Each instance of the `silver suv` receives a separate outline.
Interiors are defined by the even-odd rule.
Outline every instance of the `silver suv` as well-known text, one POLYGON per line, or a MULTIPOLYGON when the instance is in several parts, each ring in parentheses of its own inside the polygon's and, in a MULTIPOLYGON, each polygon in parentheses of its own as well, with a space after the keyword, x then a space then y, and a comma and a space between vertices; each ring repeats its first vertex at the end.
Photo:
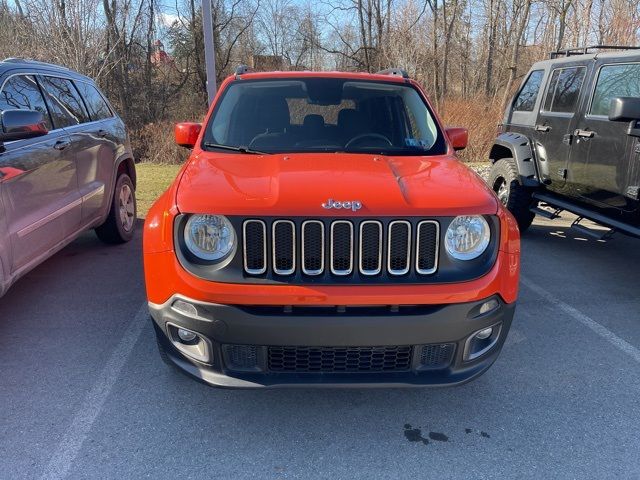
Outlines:
POLYGON ((108 243, 122 243, 130 240, 134 232, 136 213, 135 190, 136 175, 133 157, 124 123, 114 111, 92 80, 62 67, 20 59, 0 61, 0 296, 17 279, 69 243, 85 230, 94 229, 100 239, 108 243))

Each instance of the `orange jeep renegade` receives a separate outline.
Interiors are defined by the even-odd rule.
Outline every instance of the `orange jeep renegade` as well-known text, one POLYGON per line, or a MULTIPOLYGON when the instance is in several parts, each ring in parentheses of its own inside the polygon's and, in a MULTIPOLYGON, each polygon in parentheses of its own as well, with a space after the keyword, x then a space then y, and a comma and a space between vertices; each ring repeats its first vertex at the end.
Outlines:
POLYGON ((144 234, 144 265, 149 306, 162 358, 208 384, 227 387, 326 386, 404 386, 461 384, 482 374, 496 360, 510 328, 518 290, 520 246, 516 222, 479 177, 458 161, 454 152, 467 146, 467 130, 456 128, 443 129, 423 90, 401 70, 393 69, 377 73, 303 72, 252 73, 242 67, 222 85, 203 124, 184 123, 176 126, 176 141, 194 151, 170 188, 156 202, 147 217, 144 234))

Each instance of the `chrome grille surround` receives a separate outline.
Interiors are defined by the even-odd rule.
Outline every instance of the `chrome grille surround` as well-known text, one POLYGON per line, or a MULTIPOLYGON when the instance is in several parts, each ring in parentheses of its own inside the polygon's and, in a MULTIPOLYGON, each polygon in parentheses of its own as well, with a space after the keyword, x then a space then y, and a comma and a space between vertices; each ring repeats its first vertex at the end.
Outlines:
POLYGON ((264 221, 260 220, 251 219, 245 221, 243 224, 243 258, 244 268, 247 273, 253 275, 260 275, 265 273, 267 269, 267 240, 266 225, 264 221), (263 240, 262 251, 262 259, 263 266, 258 269, 249 267, 249 262, 247 248, 247 227, 252 224, 259 224, 262 228, 262 236, 263 240))
POLYGON ((330 270, 334 275, 343 276, 350 275, 353 271, 353 260, 354 238, 353 225, 351 221, 343 220, 337 220, 331 223, 330 255, 330 270), (334 250, 336 250, 335 245, 336 241, 335 234, 336 227, 340 225, 348 225, 350 234, 349 241, 349 268, 336 269, 335 266, 336 259, 334 250))
POLYGON ((278 220, 273 222, 272 227, 272 251, 273 271, 279 275, 290 275, 295 272, 296 264, 296 227, 293 221, 287 220, 278 220), (279 259, 277 255, 277 250, 279 246, 276 240, 277 234, 277 229, 279 225, 290 225, 292 234, 291 241, 292 248, 291 251, 291 268, 278 268, 279 259))
POLYGON ((366 220, 360 223, 359 232, 359 271, 364 275, 376 275, 380 273, 382 269, 383 240, 383 226, 380 221, 366 220), (372 224, 377 226, 379 231, 378 238, 378 265, 376 269, 365 269, 363 263, 363 259, 364 257, 363 252, 364 236, 363 234, 365 225, 372 225, 372 224))
POLYGON ((423 275, 429 275, 435 273, 438 268, 438 262, 440 242, 440 225, 437 221, 431 220, 427 220, 423 221, 420 221, 417 226, 416 243, 416 255, 415 268, 417 273, 423 275), (431 269, 426 269, 420 268, 421 250, 420 240, 422 229, 426 225, 435 225, 435 252, 433 266, 431 269))
POLYGON ((301 228, 302 232, 301 245, 301 264, 303 273, 310 276, 320 275, 324 272, 325 252, 325 232, 324 225, 321 221, 315 220, 308 220, 303 222, 301 228), (320 225, 320 267, 317 269, 307 269, 307 258, 305 249, 306 239, 306 230, 309 225, 320 225))
POLYGON ((388 227, 387 250, 387 270, 389 274, 397 276, 406 274, 410 271, 411 245, 411 223, 405 220, 398 220, 390 223, 388 227), (405 225, 407 230, 406 259, 406 266, 403 268, 392 268, 392 261, 393 228, 396 226, 405 225))

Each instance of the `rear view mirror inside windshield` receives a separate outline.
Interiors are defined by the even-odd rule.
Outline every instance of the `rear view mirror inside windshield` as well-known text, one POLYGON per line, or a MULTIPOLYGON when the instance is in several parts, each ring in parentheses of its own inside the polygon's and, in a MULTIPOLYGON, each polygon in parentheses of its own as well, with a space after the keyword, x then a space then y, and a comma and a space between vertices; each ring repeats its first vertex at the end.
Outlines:
POLYGON ((308 96, 308 103, 316 105, 338 105, 342 102, 343 88, 344 81, 337 79, 318 78, 316 79, 309 79, 305 80, 306 88, 308 96))

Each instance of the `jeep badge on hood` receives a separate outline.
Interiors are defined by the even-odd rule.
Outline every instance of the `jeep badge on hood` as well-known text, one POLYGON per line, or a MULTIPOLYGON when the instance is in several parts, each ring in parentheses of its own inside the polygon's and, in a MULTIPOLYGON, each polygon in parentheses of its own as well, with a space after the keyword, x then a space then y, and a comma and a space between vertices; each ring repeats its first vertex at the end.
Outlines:
POLYGON ((326 202, 322 204, 322 207, 326 209, 351 209, 354 213, 362 208, 362 203, 356 200, 352 201, 336 201, 330 198, 326 202))

